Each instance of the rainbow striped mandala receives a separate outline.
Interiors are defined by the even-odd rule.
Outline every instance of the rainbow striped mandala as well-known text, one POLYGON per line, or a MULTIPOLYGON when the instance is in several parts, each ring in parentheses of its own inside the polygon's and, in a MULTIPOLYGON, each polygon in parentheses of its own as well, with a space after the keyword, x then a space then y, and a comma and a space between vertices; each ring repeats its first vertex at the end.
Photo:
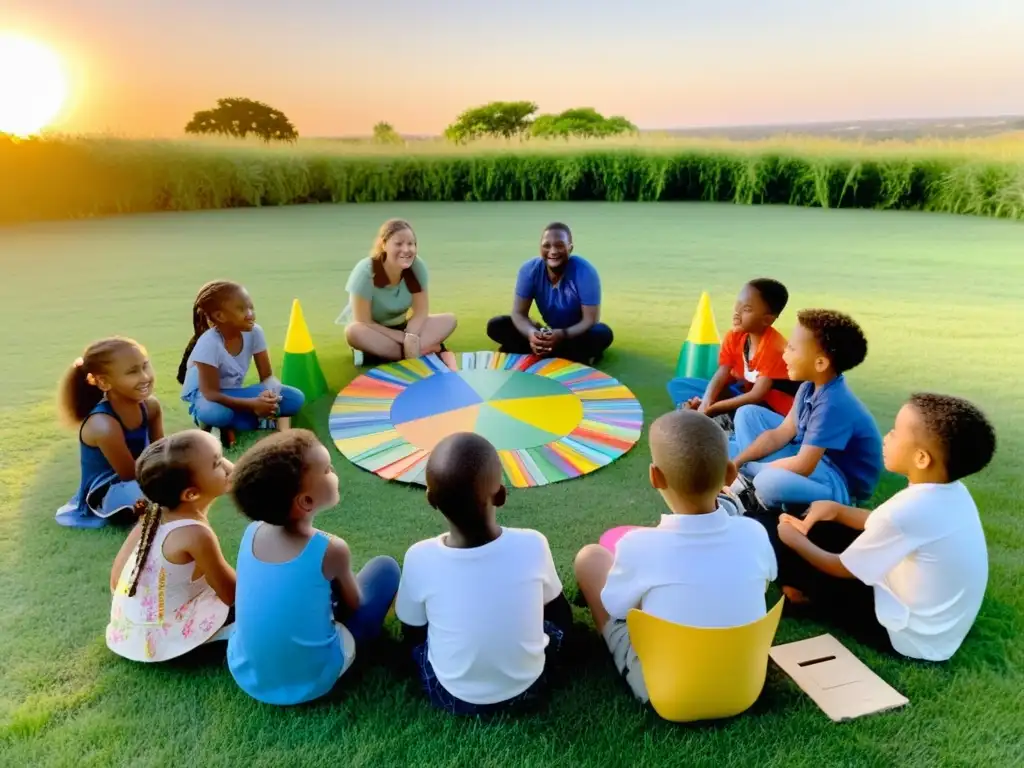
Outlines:
POLYGON ((489 352, 463 353, 457 371, 452 371, 435 355, 378 366, 357 378, 340 391, 329 417, 330 434, 340 452, 356 465, 389 480, 423 485, 429 452, 443 438, 457 432, 474 432, 488 439, 499 452, 507 484, 519 488, 541 486, 585 475, 607 465, 629 451, 641 436, 643 409, 631 391, 616 379, 591 367, 563 360, 489 352))

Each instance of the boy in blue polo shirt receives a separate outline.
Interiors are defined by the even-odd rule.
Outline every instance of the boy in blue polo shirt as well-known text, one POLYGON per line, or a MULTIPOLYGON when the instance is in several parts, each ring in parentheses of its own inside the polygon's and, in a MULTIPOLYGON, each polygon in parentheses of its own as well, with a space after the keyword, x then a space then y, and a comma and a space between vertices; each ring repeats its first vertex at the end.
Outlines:
POLYGON ((612 343, 613 335, 610 327, 600 322, 601 286, 597 271, 588 261, 572 254, 573 246, 571 231, 567 225, 556 222, 547 226, 542 234, 540 256, 524 263, 518 273, 512 315, 491 318, 487 327, 488 336, 499 345, 502 352, 557 357, 589 364, 595 363, 612 343), (535 301, 545 325, 539 324, 530 318, 530 309, 535 301))
POLYGON ((792 409, 786 418, 760 406, 744 406, 735 413, 735 439, 731 453, 742 474, 733 490, 744 491, 751 482, 757 499, 767 508, 829 500, 845 505, 866 500, 872 496, 882 471, 882 443, 880 431, 868 410, 849 389, 844 374, 865 360, 868 344, 859 326, 849 316, 830 310, 802 310, 783 356, 791 381, 802 381, 792 409))

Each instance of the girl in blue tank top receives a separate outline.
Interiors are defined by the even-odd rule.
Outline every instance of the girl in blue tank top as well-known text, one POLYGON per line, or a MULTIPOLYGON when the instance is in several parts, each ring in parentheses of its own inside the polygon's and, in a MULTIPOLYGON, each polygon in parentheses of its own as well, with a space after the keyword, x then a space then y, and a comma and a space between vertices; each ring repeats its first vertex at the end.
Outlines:
POLYGON ((353 662, 357 648, 378 636, 397 591, 401 571, 394 558, 375 557, 357 575, 352 573, 350 553, 344 541, 312 527, 316 513, 335 506, 339 501, 338 482, 328 450, 308 430, 292 430, 272 435, 256 444, 237 462, 232 473, 232 493, 237 507, 253 521, 244 532, 236 566, 235 629, 228 643, 228 666, 237 684, 252 697, 267 704, 295 705, 326 695, 353 662))
POLYGON ((153 395, 155 376, 145 349, 134 340, 118 337, 112 337, 92 343, 67 371, 60 386, 59 406, 65 421, 78 426, 81 475, 79 487, 74 496, 56 512, 56 519, 59 524, 70 527, 97 528, 106 525, 115 514, 130 511, 142 494, 135 477, 135 461, 151 442, 163 437, 162 413, 159 402, 153 395))

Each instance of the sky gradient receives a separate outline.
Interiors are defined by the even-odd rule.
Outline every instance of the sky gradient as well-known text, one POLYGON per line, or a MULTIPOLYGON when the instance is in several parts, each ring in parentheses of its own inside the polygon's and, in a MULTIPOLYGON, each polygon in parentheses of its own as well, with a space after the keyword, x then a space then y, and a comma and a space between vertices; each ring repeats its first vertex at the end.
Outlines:
POLYGON ((471 0, 214 0, 0 0, 0 30, 20 32, 50 45, 65 59, 73 94, 55 127, 61 130, 137 136, 177 136, 194 111, 211 107, 218 96, 248 96, 284 110, 305 137, 367 134, 382 119, 408 134, 438 133, 464 108, 497 99, 531 99, 546 113, 580 105, 625 116, 645 129, 899 118, 1024 114, 1024 0, 471 0))

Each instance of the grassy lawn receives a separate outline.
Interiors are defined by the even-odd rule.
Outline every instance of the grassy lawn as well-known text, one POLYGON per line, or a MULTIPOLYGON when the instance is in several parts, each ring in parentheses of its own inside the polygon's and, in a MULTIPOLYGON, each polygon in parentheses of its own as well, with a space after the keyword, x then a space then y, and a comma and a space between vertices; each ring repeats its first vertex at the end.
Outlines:
MULTIPOLYGON (((1024 457, 1024 417, 1018 373, 1024 369, 1024 346, 1009 335, 1022 319, 1024 228, 1019 223, 937 215, 719 205, 523 204, 325 206, 146 216, 0 229, 0 323, 5 337, 0 435, 0 763, 8 765, 551 765, 747 765, 1020 764, 1024 757, 1020 715, 1024 708, 1024 506, 1019 468, 1024 457), (77 445, 55 422, 54 389, 58 377, 91 339, 115 333, 134 336, 149 347, 171 431, 189 424, 173 377, 190 329, 191 303, 200 283, 222 275, 247 284, 279 364, 290 300, 301 299, 325 373, 335 390, 352 378, 351 357, 334 319, 344 304, 348 268, 366 253, 379 222, 393 214, 411 218, 432 273, 432 307, 459 314, 455 350, 489 349, 483 326, 490 315, 509 310, 516 268, 534 252, 541 228, 550 219, 565 219, 574 229, 578 251, 600 267, 605 290, 603 318, 616 329, 616 344, 603 365, 637 393, 649 421, 670 406, 664 389, 701 290, 710 290, 720 329, 727 328, 733 297, 744 280, 764 274, 787 282, 792 301, 779 326, 788 334, 797 308, 815 305, 847 310, 863 324, 871 341, 868 360, 849 377, 885 430, 910 390, 933 389, 968 396, 985 408, 998 428, 1000 447, 994 465, 969 483, 984 517, 991 562, 989 589, 979 620, 960 653, 944 667, 890 661, 856 645, 859 656, 912 701, 906 709, 836 726, 774 666, 764 693, 751 713, 708 728, 671 726, 633 703, 593 634, 570 683, 556 692, 544 715, 491 723, 456 721, 430 710, 398 668, 394 639, 383 643, 377 658, 366 657, 328 700, 287 711, 257 704, 236 688, 220 656, 213 652, 198 665, 139 666, 115 657, 105 648, 109 568, 124 532, 63 530, 52 515, 77 486, 77 445)), ((547 534, 569 597, 576 595, 570 566, 576 550, 614 524, 654 522, 663 509, 646 484, 647 434, 632 452, 612 466, 580 480, 513 493, 501 517, 506 525, 534 527, 547 534)), ((416 489, 389 485, 335 454, 342 485, 341 506, 318 519, 321 527, 346 537, 359 563, 380 552, 401 558, 410 543, 438 532, 441 522, 416 489)), ((232 562, 246 521, 224 499, 211 516, 232 562)), ((784 619, 777 643, 821 633, 817 624, 784 619)), ((325 441, 328 398, 307 409, 325 441)), ((885 495, 900 487, 887 477, 885 495)))

